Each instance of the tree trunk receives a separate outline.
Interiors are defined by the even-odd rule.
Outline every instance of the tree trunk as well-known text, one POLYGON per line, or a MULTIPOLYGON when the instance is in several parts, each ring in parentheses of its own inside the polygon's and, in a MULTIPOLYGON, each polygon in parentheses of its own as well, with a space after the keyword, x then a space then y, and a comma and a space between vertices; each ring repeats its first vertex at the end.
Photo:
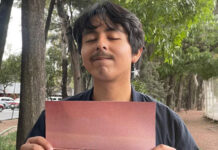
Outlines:
POLYGON ((44 16, 45 0, 22 0, 22 42, 23 48, 22 46, 21 79, 21 99, 19 116, 17 138, 17 143, 16 148, 18 150, 23 143, 24 143, 27 136, 33 126, 44 108, 44 104, 46 92, 45 85, 46 81, 45 80, 45 43, 44 34, 44 16))
POLYGON ((52 14, 54 8, 55 2, 55 0, 51 0, 50 3, 49 7, 48 16, 46 20, 45 31, 45 43, 47 41, 47 37, 49 28, 50 26, 52 14))
POLYGON ((155 45, 153 44, 149 44, 146 48, 146 54, 148 59, 150 59, 153 54, 155 50, 155 45))
POLYGON ((218 0, 217 0, 216 5, 214 11, 214 15, 218 14, 218 0))
POLYGON ((178 91, 177 94, 178 92, 176 107, 176 111, 179 112, 181 108, 182 100, 183 88, 184 76, 182 75, 180 75, 179 81, 178 85, 179 83, 178 87, 178 91))
POLYGON ((3 86, 3 93, 5 97, 6 95, 6 90, 7 86, 3 86))
POLYGON ((65 44, 66 44, 64 38, 64 37, 63 35, 62 42, 63 40, 62 47, 62 98, 64 98, 68 97, 67 91, 67 87, 68 71, 67 69, 68 65, 67 52, 65 44))
POLYGON ((57 6, 58 14, 62 22, 62 25, 65 30, 65 34, 64 34, 66 38, 67 43, 70 54, 71 60, 71 65, 73 74, 74 82, 74 94, 80 93, 81 92, 85 90, 83 84, 81 69, 81 65, 80 61, 81 59, 78 51, 74 42, 74 38, 72 34, 72 26, 71 28, 69 17, 64 10, 63 5, 63 1, 59 0, 57 0, 57 6))
POLYGON ((186 101, 186 110, 188 110, 192 108, 193 106, 194 97, 194 93, 193 78, 193 74, 190 74, 188 77, 188 95, 186 101))
POLYGON ((0 7, 0 69, 1 67, 2 59, 4 51, 4 49, 6 41, 7 34, 9 21, 11 12, 11 9, 13 4, 13 0, 1 0, 0 7))
POLYGON ((88 73, 84 66, 81 68, 82 72, 83 84, 85 85, 83 85, 85 90, 89 90, 88 89, 93 86, 92 77, 90 73, 88 73))
POLYGON ((174 76, 172 75, 170 75, 169 80, 169 88, 167 97, 166 101, 166 105, 170 107, 172 106, 172 104, 174 96, 174 76))
POLYGON ((198 76, 198 82, 199 84, 197 90, 197 103, 196 101, 197 105, 197 110, 202 110, 202 105, 204 97, 203 90, 203 79, 202 78, 198 76))
POLYGON ((193 74, 193 79, 192 84, 193 88, 192 86, 193 90, 193 94, 192 92, 193 96, 192 105, 191 109, 192 109, 196 108, 197 98, 197 92, 198 84, 199 84, 197 79, 198 75, 196 73, 194 76, 193 74))
POLYGON ((68 97, 67 90, 67 70, 68 62, 67 58, 62 58, 62 98, 64 98, 68 97))
POLYGON ((152 55, 155 49, 155 46, 152 44, 149 45, 145 44, 145 48, 144 49, 141 57, 137 63, 136 64, 136 69, 140 69, 141 70, 143 66, 142 63, 143 65, 143 61, 148 61, 152 55))
POLYGON ((86 80, 86 84, 85 89, 88 90, 92 85, 93 87, 92 77, 89 73, 86 78, 87 82, 86 80))

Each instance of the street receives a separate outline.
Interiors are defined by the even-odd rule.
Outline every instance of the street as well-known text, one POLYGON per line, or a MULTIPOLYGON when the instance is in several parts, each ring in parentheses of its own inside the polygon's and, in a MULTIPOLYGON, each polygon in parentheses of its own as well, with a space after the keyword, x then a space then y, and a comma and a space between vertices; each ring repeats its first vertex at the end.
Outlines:
POLYGON ((14 111, 14 115, 13 112, 11 109, 5 109, 1 112, 0 113, 0 120, 5 120, 12 119, 12 113, 13 115, 13 119, 16 118, 18 118, 19 113, 19 109, 15 109, 14 111))

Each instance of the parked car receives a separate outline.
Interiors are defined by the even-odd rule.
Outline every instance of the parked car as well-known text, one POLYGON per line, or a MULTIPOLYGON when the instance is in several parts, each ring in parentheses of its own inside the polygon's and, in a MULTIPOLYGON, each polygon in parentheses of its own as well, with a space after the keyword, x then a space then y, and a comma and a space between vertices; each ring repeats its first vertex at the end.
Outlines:
POLYGON ((48 101, 58 101, 62 100, 62 97, 54 96, 50 97, 48 97, 48 101))
POLYGON ((20 98, 16 98, 13 102, 10 103, 10 107, 11 109, 18 108, 19 108, 20 102, 20 98))
POLYGON ((4 105, 0 103, 0 112, 2 112, 4 108, 4 105))
POLYGON ((0 97, 0 102, 3 102, 4 107, 6 108, 10 108, 10 103, 15 101, 14 100, 14 99, 10 97, 0 97))

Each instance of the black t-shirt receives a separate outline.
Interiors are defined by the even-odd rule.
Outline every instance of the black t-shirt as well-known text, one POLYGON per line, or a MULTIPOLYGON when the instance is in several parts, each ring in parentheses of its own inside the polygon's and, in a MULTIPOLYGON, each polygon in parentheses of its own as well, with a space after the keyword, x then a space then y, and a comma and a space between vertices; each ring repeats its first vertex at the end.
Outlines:
MULTIPOLYGON (((136 91, 132 88, 132 100, 136 102, 155 102, 156 104, 156 145, 163 144, 176 148, 178 150, 198 150, 198 148, 196 144, 191 135, 187 129, 184 123, 177 114, 168 107, 165 105, 161 103, 146 95, 140 93, 136 91)), ((45 137, 45 111, 43 111, 38 120, 31 131, 28 137, 38 136, 42 136, 45 137)), ((92 100, 93 88, 92 89, 74 96, 68 98, 65 100, 70 101, 77 100, 88 101, 92 100)))

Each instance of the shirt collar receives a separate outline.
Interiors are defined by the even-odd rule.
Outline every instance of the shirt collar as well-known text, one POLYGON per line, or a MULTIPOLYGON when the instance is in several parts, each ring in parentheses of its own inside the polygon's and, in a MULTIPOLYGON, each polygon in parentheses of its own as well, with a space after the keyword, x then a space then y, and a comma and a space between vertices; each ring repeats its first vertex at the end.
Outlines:
MULTIPOLYGON (((144 99, 141 93, 137 92, 134 88, 135 87, 131 86, 131 97, 133 102, 143 102, 144 100, 144 99)), ((92 99, 93 95, 93 92, 94 88, 91 88, 87 93, 87 99, 93 101, 93 97, 92 99)))
POLYGON ((133 102, 143 102, 144 100, 144 99, 141 93, 137 92, 134 88, 135 87, 131 86, 131 97, 133 102))

